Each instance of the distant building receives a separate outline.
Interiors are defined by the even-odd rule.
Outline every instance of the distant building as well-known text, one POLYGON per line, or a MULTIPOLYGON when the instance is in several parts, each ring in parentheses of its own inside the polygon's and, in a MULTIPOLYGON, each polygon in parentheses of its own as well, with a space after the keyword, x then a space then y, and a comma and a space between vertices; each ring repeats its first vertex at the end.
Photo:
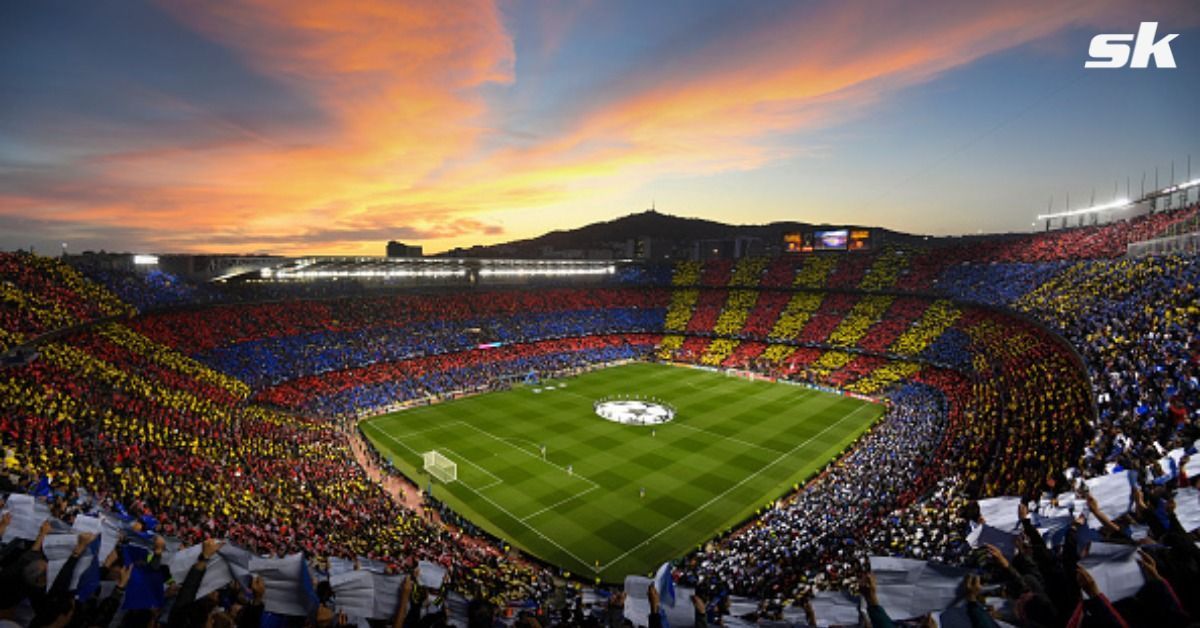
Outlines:
POLYGON ((423 257, 423 247, 406 245, 397 241, 388 241, 386 249, 387 258, 416 258, 423 257))
POLYGON ((79 267, 101 270, 148 273, 160 271, 195 281, 207 281, 247 273, 255 273, 282 262, 288 258, 268 255, 176 254, 148 255, 144 254, 94 252, 86 251, 82 254, 71 256, 71 263, 79 267))
POLYGON ((627 241, 625 257, 630 259, 645 260, 659 260, 670 259, 673 252, 673 242, 659 238, 653 238, 649 236, 638 236, 627 241))
POLYGON ((766 249, 761 238, 749 236, 737 236, 732 238, 695 240, 692 244, 691 260, 702 261, 713 259, 722 259, 733 260, 764 255, 766 249))
POLYGON ((609 260, 614 259, 614 251, 609 248, 576 248, 558 249, 551 246, 542 246, 534 259, 555 260, 609 260))

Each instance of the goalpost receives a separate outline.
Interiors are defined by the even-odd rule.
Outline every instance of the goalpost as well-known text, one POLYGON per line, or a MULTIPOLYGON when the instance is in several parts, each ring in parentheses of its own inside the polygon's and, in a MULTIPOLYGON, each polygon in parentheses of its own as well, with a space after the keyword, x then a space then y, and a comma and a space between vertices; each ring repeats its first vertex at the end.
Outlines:
POLYGON ((454 482, 457 478, 457 464, 435 450, 423 453, 424 465, 424 470, 433 477, 444 483, 454 482))

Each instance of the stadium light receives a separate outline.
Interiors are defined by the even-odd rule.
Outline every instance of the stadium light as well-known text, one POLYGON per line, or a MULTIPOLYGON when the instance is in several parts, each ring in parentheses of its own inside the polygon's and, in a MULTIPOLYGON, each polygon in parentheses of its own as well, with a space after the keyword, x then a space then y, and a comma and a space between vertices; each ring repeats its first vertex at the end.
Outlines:
POLYGON ((1086 208, 1049 214, 1039 214, 1037 220, 1046 220, 1073 216, 1104 211, 1123 208, 1132 205, 1132 201, 1126 198, 1122 198, 1113 202, 1086 208))
POLYGON ((1166 188, 1160 192, 1164 194, 1168 194, 1187 189, 1200 185, 1200 178, 1198 178, 1190 181, 1166 188))
POLYGON ((494 269, 482 269, 478 272, 481 277, 548 276, 580 276, 613 274, 616 270, 611 265, 601 268, 563 268, 559 269, 551 268, 494 269))
POLYGON ((133 263, 136 265, 156 265, 159 260, 157 256, 153 255, 138 254, 133 256, 133 263))
POLYGON ((397 269, 389 270, 343 270, 339 271, 325 270, 310 270, 290 271, 286 269, 280 269, 274 273, 277 279, 298 278, 334 278, 341 277, 345 278, 366 277, 408 277, 431 278, 444 278, 466 276, 466 270, 446 271, 416 270, 418 271, 397 269))

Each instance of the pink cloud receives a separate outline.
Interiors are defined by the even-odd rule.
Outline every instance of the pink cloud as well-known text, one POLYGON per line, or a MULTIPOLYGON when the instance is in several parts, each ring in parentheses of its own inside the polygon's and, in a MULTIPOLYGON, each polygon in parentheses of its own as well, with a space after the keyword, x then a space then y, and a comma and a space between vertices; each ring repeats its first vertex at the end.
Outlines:
MULTIPOLYGON (((222 141, 180 142, 177 146, 118 152, 89 161, 80 181, 0 197, 0 212, 38 212, 48 220, 135 225, 149 232, 174 233, 161 241, 197 251, 269 246, 280 252, 373 250, 375 240, 390 232, 448 247, 501 236, 495 212, 556 207, 582 195, 631 187, 661 176, 693 176, 757 168, 813 149, 791 138, 853 119, 885 103, 897 90, 925 83, 996 52, 1047 41, 1065 29, 1135 21, 1140 8, 1112 0, 972 3, 952 2, 795 3, 753 28, 726 34, 679 53, 667 69, 656 68, 652 59, 555 134, 515 148, 490 149, 484 140, 492 126, 483 87, 514 81, 514 48, 500 11, 493 2, 409 2, 301 3, 278 0, 240 0, 218 3, 195 1, 162 4, 178 20, 238 54, 253 69, 289 86, 329 117, 320 132, 264 132, 179 102, 165 102, 221 131, 222 141)), ((555 11, 542 25, 549 36, 561 36, 575 20, 572 11, 555 11)), ((138 94, 164 107, 163 94, 138 94)))

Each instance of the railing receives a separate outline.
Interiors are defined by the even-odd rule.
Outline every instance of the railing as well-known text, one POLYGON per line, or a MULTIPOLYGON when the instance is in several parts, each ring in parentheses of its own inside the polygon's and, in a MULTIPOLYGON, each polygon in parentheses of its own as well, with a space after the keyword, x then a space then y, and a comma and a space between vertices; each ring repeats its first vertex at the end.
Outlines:
POLYGON ((1138 257, 1174 254, 1191 254, 1200 253, 1200 231, 1186 234, 1158 238, 1128 244, 1127 255, 1131 257, 1138 257))

